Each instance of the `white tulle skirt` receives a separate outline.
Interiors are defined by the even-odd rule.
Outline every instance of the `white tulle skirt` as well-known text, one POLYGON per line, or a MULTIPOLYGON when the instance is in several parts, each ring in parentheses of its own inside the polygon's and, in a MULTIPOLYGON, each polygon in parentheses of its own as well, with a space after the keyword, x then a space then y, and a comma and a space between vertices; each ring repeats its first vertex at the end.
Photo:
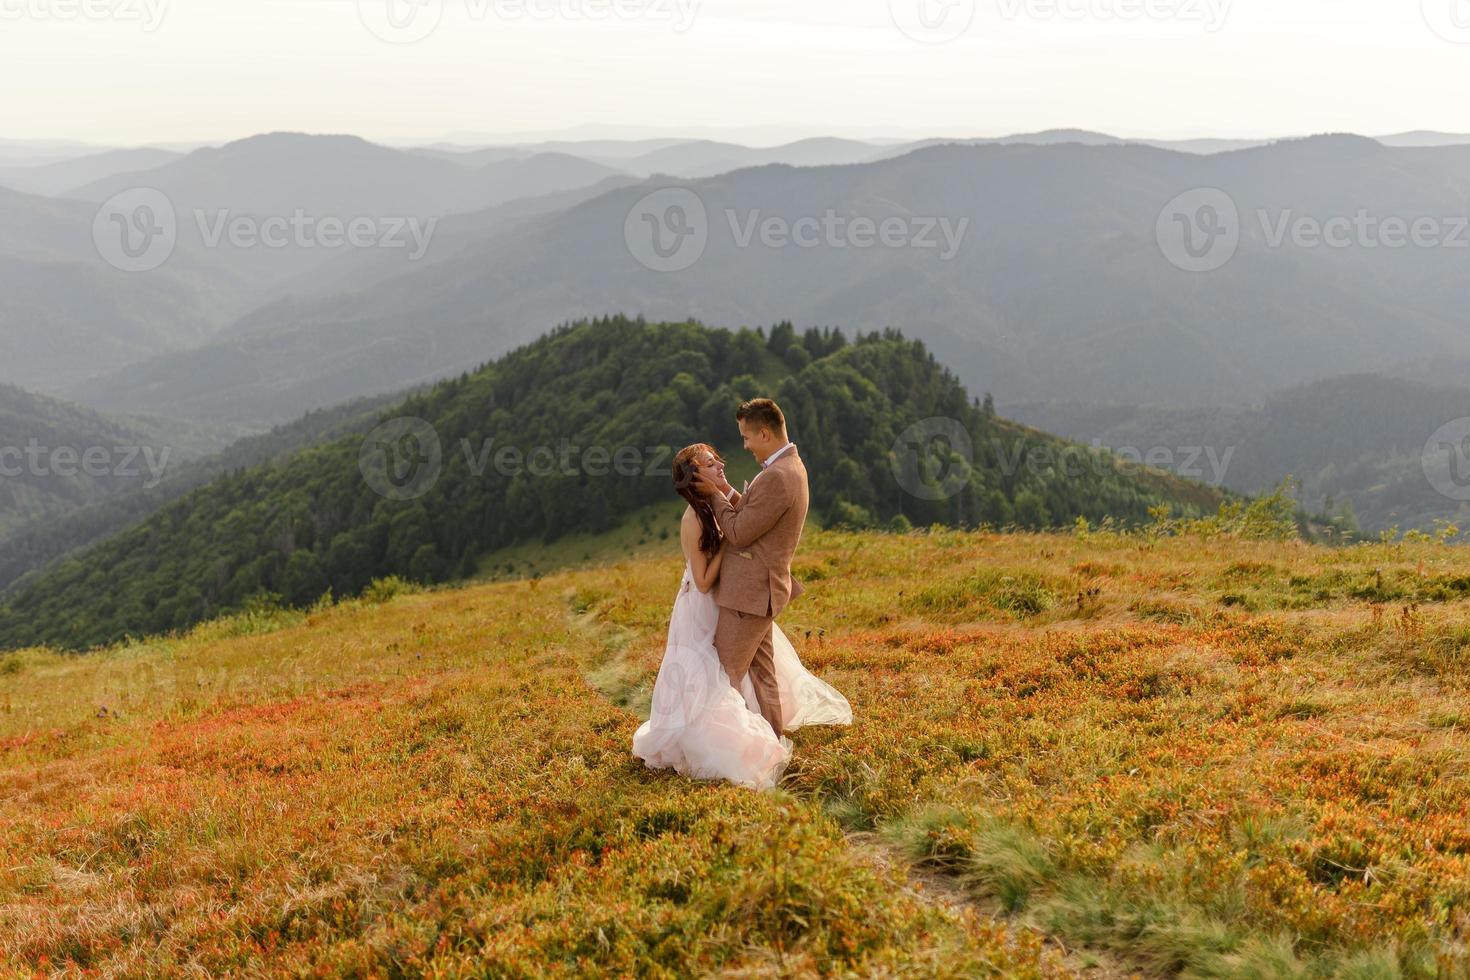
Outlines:
MULTIPOLYGON (((690 778, 728 781, 753 788, 773 788, 790 762, 792 747, 790 739, 776 736, 770 724, 761 716, 753 684, 748 674, 737 691, 721 666, 713 643, 719 610, 711 596, 697 591, 687 565, 671 617, 665 654, 654 687, 649 720, 636 730, 632 753, 653 769, 672 769, 690 778)), ((852 711, 846 697, 806 670, 779 625, 773 627, 774 658, 785 730, 789 732, 807 725, 851 725, 852 711)))

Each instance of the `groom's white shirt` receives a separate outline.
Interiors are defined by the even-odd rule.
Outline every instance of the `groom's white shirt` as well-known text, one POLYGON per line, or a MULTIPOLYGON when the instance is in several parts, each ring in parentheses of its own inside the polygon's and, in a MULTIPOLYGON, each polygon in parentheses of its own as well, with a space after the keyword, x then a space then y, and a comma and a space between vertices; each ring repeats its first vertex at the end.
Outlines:
MULTIPOLYGON (((763 472, 782 455, 789 450, 795 448, 795 444, 788 440, 781 448, 777 450, 761 463, 761 472, 763 472)), ((730 491, 724 495, 726 499, 733 502, 734 488, 732 487, 730 491)), ((754 482, 755 479, 759 477, 760 473, 757 473, 755 478, 747 482, 744 492, 748 492, 749 488, 754 482)))
POLYGON ((787 441, 783 446, 761 463, 761 467, 763 471, 771 465, 782 455, 788 450, 794 448, 794 443, 787 441))

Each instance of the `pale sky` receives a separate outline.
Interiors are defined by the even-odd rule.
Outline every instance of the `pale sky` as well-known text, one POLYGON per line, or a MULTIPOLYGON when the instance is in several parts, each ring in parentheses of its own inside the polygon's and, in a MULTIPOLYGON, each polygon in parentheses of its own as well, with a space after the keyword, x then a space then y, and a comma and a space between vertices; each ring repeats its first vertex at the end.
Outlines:
POLYGON ((1470 132, 1470 42, 1470 13, 1470 0, 793 0, 390 0, 422 8, 400 7, 402 34, 385 27, 388 0, 0 0, 0 139, 76 139, 112 145, 225 140, 265 131, 349 132, 388 142, 546 133, 593 125, 620 135, 720 134, 757 143, 806 135, 985 136, 1060 127, 1089 128, 1127 137, 1272 136, 1346 130, 1375 135, 1414 129, 1470 132), (367 25, 401 39, 438 24, 413 43, 387 43, 367 25), (586 4, 617 5, 622 12, 593 20, 586 4))

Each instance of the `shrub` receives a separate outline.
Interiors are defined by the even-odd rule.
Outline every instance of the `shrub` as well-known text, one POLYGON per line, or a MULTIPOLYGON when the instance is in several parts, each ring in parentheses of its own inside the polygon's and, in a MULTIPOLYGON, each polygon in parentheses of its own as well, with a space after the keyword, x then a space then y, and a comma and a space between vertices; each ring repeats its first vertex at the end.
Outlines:
POLYGON ((397 576, 390 576, 383 578, 375 579, 362 594, 362 601, 369 604, 380 604, 385 603, 398 596, 417 593, 423 590, 417 585, 404 580, 397 576))

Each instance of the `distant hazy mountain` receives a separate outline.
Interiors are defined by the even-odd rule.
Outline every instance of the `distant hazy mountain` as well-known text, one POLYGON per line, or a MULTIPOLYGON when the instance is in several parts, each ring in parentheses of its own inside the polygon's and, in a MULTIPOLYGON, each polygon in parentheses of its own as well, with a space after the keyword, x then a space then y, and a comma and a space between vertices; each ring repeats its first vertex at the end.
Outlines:
POLYGON ((1444 133, 1429 131, 1412 131, 1376 138, 1385 145, 1399 147, 1429 147, 1452 146, 1470 144, 1470 135, 1444 133))
POLYGON ((641 140, 562 140, 512 145, 468 146, 451 143, 442 143, 413 148, 411 152, 421 153, 469 166, 480 166, 487 163, 510 159, 521 159, 547 153, 569 155, 623 169, 626 161, 669 148, 701 141, 689 139, 645 139, 641 140))
POLYGON ((873 159, 897 155, 928 146, 954 144, 975 146, 1024 144, 1035 145, 1052 145, 1075 143, 1091 146, 1119 145, 1129 143, 1195 154, 1211 154, 1253 148, 1270 144, 1271 140, 1227 139, 1209 138, 1174 140, 1126 139, 1094 131, 1071 129, 1059 129, 994 138, 973 138, 956 140, 932 139, 892 147, 873 159))
POLYGON ((865 142, 830 138, 815 138, 770 148, 756 148, 710 141, 693 141, 661 149, 626 160, 622 165, 625 169, 640 176, 663 174, 688 178, 707 177, 747 167, 761 166, 777 163, 798 166, 821 166, 865 162, 883 154, 881 148, 865 142))
POLYGON ((71 190, 70 196, 97 202, 134 187, 151 187, 166 194, 178 215, 179 240, 209 247, 251 280, 273 283, 301 274, 350 250, 344 246, 319 246, 316 223, 367 221, 371 241, 387 241, 406 254, 432 243, 435 219, 446 214, 475 211, 517 199, 594 185, 619 172, 605 165, 562 154, 538 154, 465 166, 439 156, 387 148, 355 137, 272 133, 200 150, 151 170, 117 174, 71 190), (252 241, 238 248, 218 231, 232 218, 293 220, 298 214, 306 229, 299 242, 296 230, 285 232, 285 246, 266 246, 252 241))
POLYGON ((159 420, 109 419, 39 398, 15 408, 15 390, 0 387, 0 428, 8 443, 23 447, 32 436, 45 445, 118 445, 117 439, 154 448, 156 461, 165 446, 172 450, 158 480, 146 471, 146 456, 136 466, 146 472, 142 479, 114 479, 51 485, 41 480, 39 488, 23 488, 19 482, 0 481, 0 594, 69 553, 120 533, 187 493, 226 474, 278 459, 319 443, 370 430, 384 407, 409 395, 407 391, 318 410, 268 432, 245 436, 210 454, 228 440, 226 431, 159 420))
POLYGON ((155 168, 178 158, 182 155, 168 150, 153 148, 115 150, 44 164, 0 169, 0 186, 29 193, 45 195, 59 195, 83 185, 119 174, 155 168))
POLYGON ((481 209, 519 197, 584 186, 617 173, 610 168, 561 154, 494 160, 477 167, 463 167, 440 158, 388 148, 351 136, 272 133, 200 150, 155 169, 116 175, 75 189, 71 196, 98 202, 133 186, 149 186, 167 193, 177 207, 228 208, 235 212, 257 215, 289 215, 296 209, 347 219, 356 216, 429 216, 481 209))
POLYGON ((610 178, 622 176, 623 171, 567 154, 546 152, 522 158, 489 163, 476 172, 475 191, 467 195, 466 201, 451 209, 456 213, 478 210, 522 199, 587 188, 610 178))
POLYGON ((1201 138, 1181 140, 1137 140, 1131 141, 1160 148, 1199 154, 1210 154, 1235 151, 1268 145, 1273 140, 1259 139, 1231 139, 1201 138))
MULTIPOLYGON (((881 160, 937 145, 987 145, 1080 143, 1084 145, 1109 145, 1132 143, 1199 154, 1219 153, 1265 145, 1273 140, 1208 138, 1174 140, 1126 139, 1099 132, 1075 129, 1059 129, 997 137, 933 137, 920 140, 859 140, 821 137, 810 138, 772 147, 759 147, 724 141, 691 139, 558 141, 510 146, 466 147, 443 144, 416 148, 412 151, 468 165, 529 156, 536 153, 559 152, 595 161, 641 176, 660 174, 689 178, 711 176, 747 167, 781 163, 798 166, 824 166, 881 160)), ((1445 136, 1437 145, 1468 141, 1445 136)))
POLYGON ((869 164, 817 168, 762 167, 688 183, 709 214, 709 241, 699 261, 679 272, 657 272, 638 264, 624 239, 628 217, 654 184, 621 189, 485 237, 448 258, 350 294, 282 303, 256 314, 226 342, 117 373, 87 390, 92 404, 170 414, 283 415, 449 373, 527 340, 549 325, 612 308, 659 318, 696 316, 716 325, 762 324, 790 317, 800 325, 898 326, 925 340, 972 388, 1011 402, 1067 397, 1121 403, 1213 404, 1251 399, 1290 385, 1416 358, 1470 355, 1464 312, 1470 295, 1461 249, 1271 247, 1270 234, 1282 216, 1440 216, 1464 213, 1463 176, 1470 168, 1470 148, 1394 149, 1357 137, 1323 137, 1204 157, 1135 145, 1030 145, 940 146, 869 164), (1155 235, 1162 208, 1178 195, 1204 186, 1228 190, 1242 215, 1241 244, 1232 261, 1210 273, 1187 273, 1166 260, 1155 235), (819 218, 829 211, 838 218, 892 219, 937 247, 768 247, 757 237, 738 242, 753 220, 819 218), (969 223, 951 261, 941 260, 942 232, 927 218, 969 223))
POLYGON ((0 538, 25 524, 46 521, 65 512, 115 494, 161 481, 173 467, 221 447, 228 439, 226 430, 167 421, 112 417, 0 383, 0 538))
POLYGON ((533 155, 531 151, 510 147, 486 147, 480 148, 462 147, 446 144, 438 144, 432 146, 407 148, 408 152, 458 164, 467 167, 481 167, 487 164, 526 158, 533 155))
POLYGON ((1211 483, 1222 477, 1225 488, 1246 492, 1268 490, 1290 475, 1303 481, 1303 503, 1314 509, 1338 508, 1349 501, 1360 525, 1370 533, 1389 527, 1432 529, 1434 519, 1470 519, 1470 505, 1440 494, 1425 474, 1423 454, 1431 435, 1449 422, 1470 416, 1470 386, 1433 386, 1377 375, 1356 375, 1328 379, 1270 394, 1260 405, 1210 408, 1158 408, 1066 402, 1002 405, 1003 412, 1022 421, 1083 442, 1096 441, 1129 457, 1151 459, 1153 463, 1211 483))
POLYGON ((103 260, 92 237, 96 207, 77 201, 46 198, 0 189, 0 380, 42 390, 82 384, 88 376, 207 340, 215 330, 260 301, 262 295, 215 257, 182 245, 164 266, 146 274, 132 274, 116 269, 103 260))
POLYGON ((517 145, 522 150, 528 152, 559 152, 596 160, 621 162, 666 148, 697 141, 685 138, 653 138, 649 139, 615 140, 611 139, 557 140, 517 145))
POLYGON ((1028 133, 1023 133, 1000 137, 951 138, 933 138, 906 144, 893 145, 886 148, 883 155, 898 155, 933 146, 950 145, 972 146, 1025 144, 1046 146, 1073 143, 1092 146, 1121 144, 1128 141, 1104 133, 1073 129, 1058 129, 1028 133))
POLYGON ((0 167, 23 166, 37 166, 104 152, 110 148, 71 141, 39 140, 17 140, 0 138, 0 167))
POLYGON ((535 218, 560 211, 609 191, 639 183, 632 176, 613 176, 591 186, 520 199, 472 213, 445 216, 437 225, 431 242, 422 256, 416 258, 404 249, 364 249, 347 251, 278 285, 281 301, 264 306, 240 320, 222 335, 251 333, 257 323, 270 321, 278 307, 284 304, 367 288, 394 276, 406 273, 449 258, 493 234, 505 233, 535 218))

